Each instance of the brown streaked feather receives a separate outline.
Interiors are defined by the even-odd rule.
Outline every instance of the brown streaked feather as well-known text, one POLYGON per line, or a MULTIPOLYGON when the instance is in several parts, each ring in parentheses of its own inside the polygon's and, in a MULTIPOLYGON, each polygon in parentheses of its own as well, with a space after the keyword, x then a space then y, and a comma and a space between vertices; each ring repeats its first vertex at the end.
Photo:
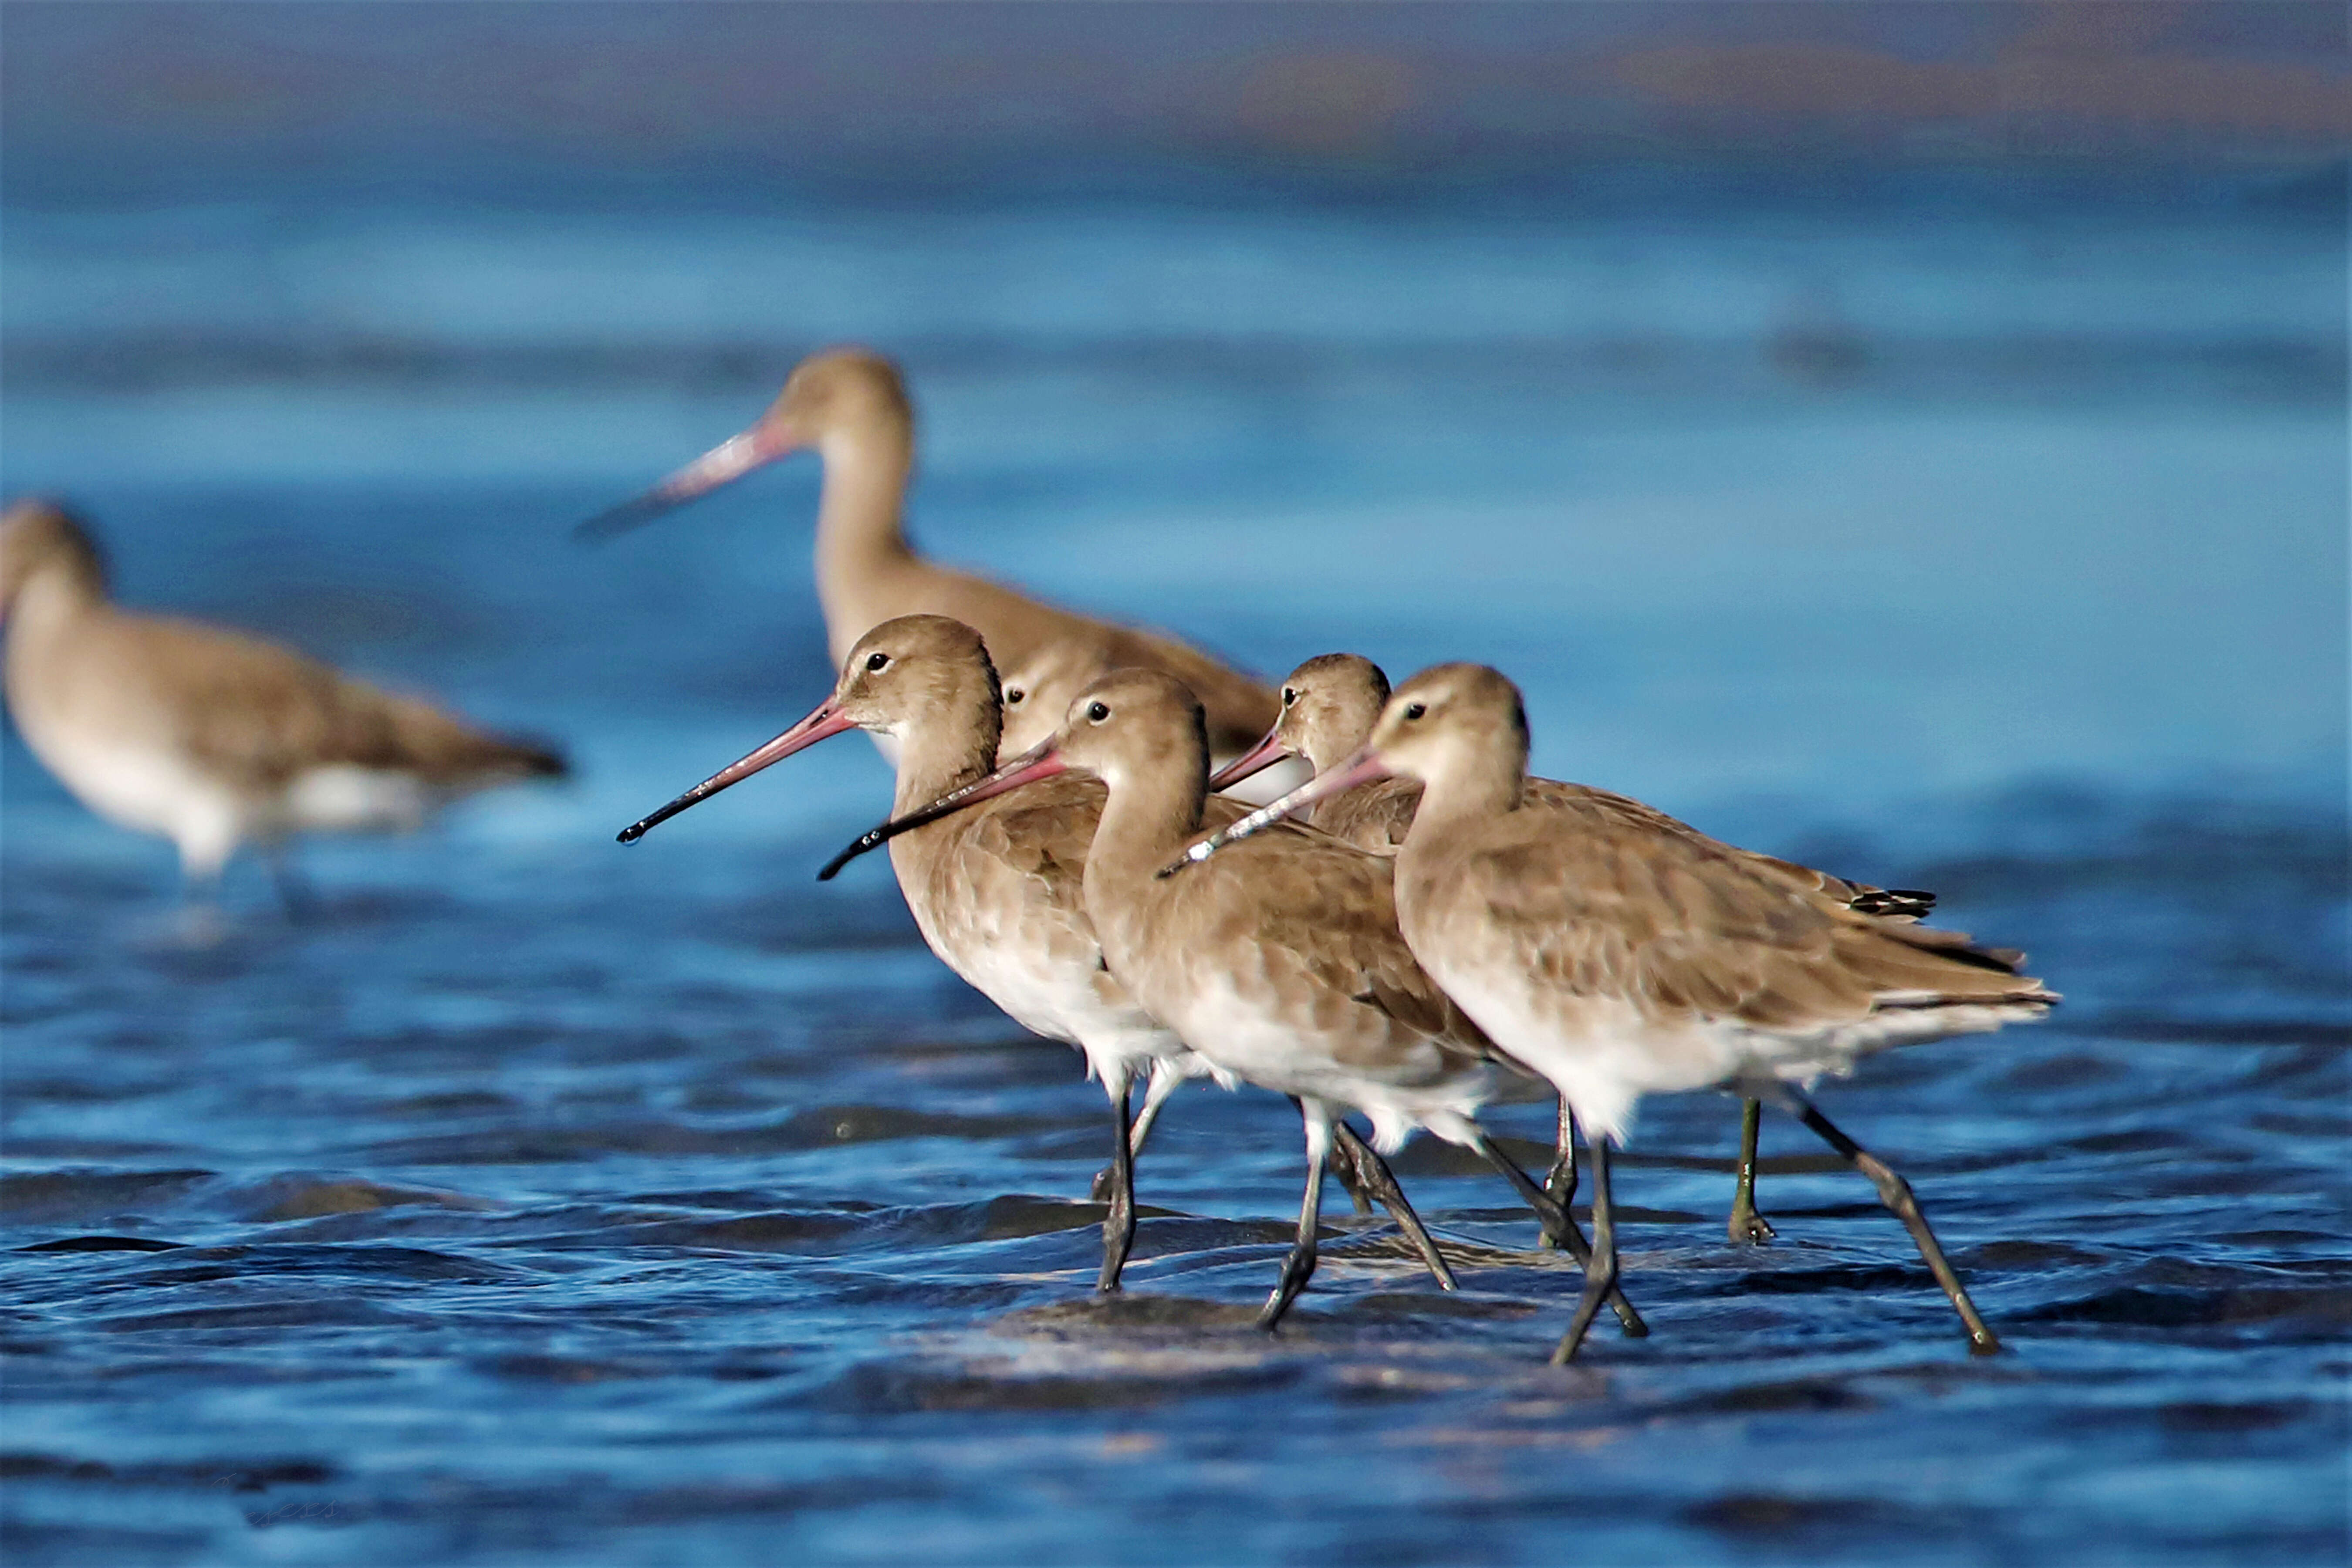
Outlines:
MULTIPOLYGON (((1100 780, 1073 773, 1042 780, 961 811, 895 839, 891 849, 912 902, 920 901, 925 912, 988 910, 1024 922, 1028 940, 1067 963, 1097 970, 1115 987, 1086 906, 1083 889, 1084 868, 1108 795, 1100 780)), ((1204 810, 1210 827, 1228 826, 1248 809, 1236 803, 1212 796, 1204 810)), ((941 937, 954 947, 956 933, 942 931, 941 937)))
POLYGON ((1194 691, 1205 709, 1213 753, 1226 754, 1244 749, 1272 722, 1280 704, 1274 689, 1166 633, 1105 623, 1042 603, 982 577, 924 565, 929 580, 921 590, 940 600, 934 610, 965 621, 980 631, 993 660, 1011 680, 1017 672, 1034 686, 1042 679, 1051 682, 1044 694, 1032 689, 1028 700, 1056 721, 1068 698, 1089 682, 1118 668, 1149 668, 1174 677, 1194 691))
MULTIPOLYGON (((1357 654, 1337 653, 1311 658, 1295 668, 1283 683, 1286 699, 1274 737, 1286 749, 1307 757, 1318 771, 1335 766, 1366 744, 1391 694, 1389 680, 1377 665, 1357 654)), ((1528 777, 1519 791, 1519 803, 1602 824, 1618 823, 1679 834, 1734 855, 1795 888, 1866 914, 1895 919, 1924 917, 1935 903, 1934 895, 1912 890, 1889 890, 1851 881, 1772 857, 1721 844, 1666 814, 1634 799, 1592 786, 1528 777)), ((1312 814, 1317 825, 1373 853, 1393 855, 1404 842, 1422 799, 1422 784, 1409 777, 1375 780, 1318 804, 1312 814)))
POLYGON ((312 768, 341 765, 409 773, 436 787, 458 788, 520 776, 562 774, 562 759, 543 748, 472 729, 418 700, 381 690, 289 648, 239 632, 175 618, 113 613, 93 632, 113 646, 108 652, 121 669, 135 669, 176 730, 175 740, 198 764, 246 787, 277 788, 312 768))
MULTIPOLYGON (((1598 787, 1542 778, 1528 779, 1522 806, 1542 807, 1599 827, 1634 826, 1669 834, 1708 846, 1795 891, 1887 921, 1915 920, 1932 910, 1934 895, 1912 890, 1889 890, 1840 878, 1775 857, 1724 844, 1664 812, 1634 799, 1598 787)), ((1316 826, 1374 854, 1395 855, 1407 837, 1421 799, 1422 784, 1411 779, 1390 778, 1371 781, 1319 804, 1312 816, 1316 826)))
POLYGON ((1475 891, 1498 936, 1517 944, 1526 965, 1567 995, 1625 999, 1659 1026, 1691 1018, 1731 1019, 1759 1029, 1787 1031, 1865 1016, 1892 994, 1916 994, 1948 1004, 2032 1004, 2053 999, 2039 982, 2018 975, 2004 954, 1973 947, 1965 936, 1855 913, 1819 897, 1805 898, 1772 872, 1680 834, 1630 825, 1561 834, 1555 824, 1515 813, 1493 821, 1463 853, 1437 856, 1412 874, 1475 891))
POLYGON ((1286 822, 1203 863, 1210 875, 1159 880, 1141 889, 1157 943, 1174 953, 1234 955, 1260 967, 1254 978, 1280 993, 1320 1024, 1339 1007, 1364 1008, 1391 1019, 1400 1029, 1330 1031, 1333 1058, 1350 1069, 1403 1083, 1439 1077, 1489 1056, 1490 1043, 1415 962, 1397 928, 1391 865, 1316 831, 1286 822), (1415 1074, 1409 1064, 1433 1046, 1428 1069, 1415 1074))

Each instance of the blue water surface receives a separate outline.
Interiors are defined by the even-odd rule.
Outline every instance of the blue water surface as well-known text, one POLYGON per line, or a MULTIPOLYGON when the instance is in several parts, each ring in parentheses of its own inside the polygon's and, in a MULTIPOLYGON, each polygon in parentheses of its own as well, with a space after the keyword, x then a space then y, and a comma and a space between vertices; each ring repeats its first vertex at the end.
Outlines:
MULTIPOLYGON (((816 206, 623 212, 348 200, 152 210, 13 210, 2 232, 0 482, 71 498, 107 539, 125 601, 236 622, 572 749, 577 782, 480 799, 418 839, 311 846, 318 910, 291 922, 249 866, 209 918, 175 909, 169 850, 96 823, 9 738, 0 763, 0 1268, 5 1271, 5 1537, 11 1563, 1454 1562, 2309 1563, 2346 1559, 2347 1121, 2344 241, 2340 225, 2262 209, 1709 209, 1574 216, 1126 204, 928 213, 816 206), (1656 1331, 1546 1367, 1577 1282, 1491 1175, 1422 1142, 1397 1163, 1465 1278, 1441 1296, 1385 1226, 1332 1207, 1325 1268, 1280 1338, 1251 1330, 1297 1205, 1297 1121, 1270 1095, 1187 1092, 1139 1170, 1146 1216, 1123 1298, 1091 1301, 1103 1107, 1069 1052, 1024 1037, 925 952, 878 858, 821 888, 814 868, 887 805, 884 764, 854 737, 815 750, 624 851, 613 831, 802 714, 830 685, 806 563, 816 474, 803 459, 596 552, 566 528, 749 422, 802 352, 853 338, 903 359, 924 420, 914 528, 928 548, 1070 602, 1179 629, 1271 676, 1327 649, 1497 662, 1527 687, 1539 770, 1630 791, 1735 841, 1943 898, 1937 920, 2029 951, 2067 1005, 2040 1027, 1905 1050, 1823 1091, 1827 1110, 1912 1177, 2007 1353, 1979 1360, 1872 1190, 1792 1123, 1768 1127, 1761 1194, 1774 1245, 1727 1244, 1734 1108, 1704 1095, 1647 1105, 1620 1178, 1629 1289, 1656 1331)), ((1528 1099, 1493 1120, 1534 1161, 1549 1112, 1528 1099)))

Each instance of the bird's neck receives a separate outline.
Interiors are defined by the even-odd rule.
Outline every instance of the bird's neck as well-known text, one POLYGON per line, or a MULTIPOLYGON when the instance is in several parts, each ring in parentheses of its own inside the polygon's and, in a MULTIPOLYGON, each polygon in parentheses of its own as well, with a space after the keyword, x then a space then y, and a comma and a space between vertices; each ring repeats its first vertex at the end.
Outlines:
POLYGON ((1461 759, 1425 780, 1407 844, 1417 838, 1435 839, 1444 834, 1448 826, 1498 816, 1517 809, 1523 795, 1526 779, 1524 756, 1496 756, 1461 759))
POLYGON ((48 645, 85 617, 103 611, 107 603, 100 587, 67 565, 52 563, 37 569, 22 584, 6 609, 6 639, 11 648, 34 648, 48 645))
POLYGON ((1171 759, 1167 764, 1108 781, 1108 794, 1083 876, 1090 909, 1098 895, 1122 896, 1149 888, 1160 869, 1177 858, 1202 827, 1207 771, 1204 752, 1188 759, 1171 759))
POLYGON ((824 470, 814 551, 816 581, 829 626, 852 642, 882 618, 877 595, 892 575, 913 563, 915 558, 903 531, 903 505, 912 466, 911 430, 879 422, 829 431, 820 444, 824 470))
POLYGON ((966 723, 927 723, 898 736, 899 745, 893 816, 902 816, 929 805, 949 792, 979 780, 995 766, 997 726, 974 720, 966 723))

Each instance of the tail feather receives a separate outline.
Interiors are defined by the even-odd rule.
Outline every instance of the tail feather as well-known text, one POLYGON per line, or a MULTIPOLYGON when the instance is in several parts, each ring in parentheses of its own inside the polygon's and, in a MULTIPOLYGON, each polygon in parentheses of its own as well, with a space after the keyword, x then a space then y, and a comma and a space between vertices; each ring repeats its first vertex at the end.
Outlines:
POLYGON ((1948 994, 1887 994, 1874 999, 1874 1011, 1929 1011, 1955 1007, 1973 1007, 2029 1008, 2042 1012, 2063 1000, 2060 994, 2034 983, 2005 993, 1958 995, 1948 994))
POLYGON ((1843 905, 1856 913, 1895 921, 1916 921, 1932 912, 1937 896, 1927 890, 1882 888, 1815 870, 1789 860, 1748 851, 1741 853, 1752 866, 1766 868, 1801 882, 1810 879, 1820 894, 1843 905))
POLYGON ((500 759, 497 771, 524 777, 560 779, 570 776, 571 767, 567 756, 559 749, 527 739, 509 736, 492 736, 500 759))
POLYGON ((1918 889, 1880 889, 1854 883, 1847 900, 1849 907, 1857 912, 1883 918, 1920 919, 1932 912, 1937 898, 1934 893, 1918 889))
POLYGON ((388 763, 412 770, 430 784, 447 789, 468 789, 526 778, 567 776, 570 765, 562 752, 536 740, 480 731, 421 700, 382 693, 375 723, 362 726, 375 732, 368 737, 388 763))
POLYGON ((2016 950, 1978 946, 1966 933, 1906 923, 1878 923, 1853 932, 1855 945, 1849 949, 1860 971, 1875 992, 1874 1009, 1932 1009, 1949 1006, 2016 1006, 2045 1010, 2061 999, 2038 979, 2021 973, 2025 954, 2016 950))

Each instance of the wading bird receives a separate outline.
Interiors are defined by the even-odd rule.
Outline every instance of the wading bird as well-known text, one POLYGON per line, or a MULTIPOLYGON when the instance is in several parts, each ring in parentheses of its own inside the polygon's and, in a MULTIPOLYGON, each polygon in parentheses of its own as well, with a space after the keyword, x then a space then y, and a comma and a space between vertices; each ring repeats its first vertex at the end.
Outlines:
MULTIPOLYGON (((956 815, 891 840, 891 863, 917 926, 939 958, 1029 1030, 1078 1047, 1109 1100, 1116 1129, 1097 1289, 1115 1290, 1135 1232, 1133 1160, 1167 1096, 1189 1078, 1212 1073, 1213 1066, 1139 1005, 1104 957, 1082 900, 1080 879, 1106 795, 1100 784, 1073 775, 956 815), (1142 1110, 1130 1124, 1130 1092, 1139 1078, 1148 1078, 1142 1110)), ((801 721, 621 834, 630 843, 656 825, 824 738, 856 728, 896 742, 896 810, 906 813, 984 777, 994 763, 1002 719, 997 678, 977 631, 949 617, 923 615, 894 618, 870 630, 851 647, 834 692, 801 721)), ((1351 1183, 1384 1203, 1444 1286, 1454 1281, 1383 1161, 1342 1126, 1338 1161, 1351 1183)), ((1213 819, 1221 825, 1239 818, 1239 806, 1220 801, 1213 819)))
POLYGON ((580 536, 597 539, 629 530, 799 450, 819 453, 824 468, 814 551, 815 579, 833 658, 838 662, 866 631, 889 618, 916 613, 949 616, 977 629, 1007 682, 1008 742, 1050 732, 1061 710, 1034 708, 1029 693, 1039 679, 1078 684, 1117 668, 1157 668, 1178 678, 1200 695, 1209 714, 1213 751, 1223 757, 1246 748, 1276 716, 1273 689, 1164 634, 1121 626, 1051 605, 991 579, 937 564, 918 552, 904 532, 903 510, 914 460, 914 416, 898 371, 888 360, 865 350, 833 349, 812 355, 794 369, 775 402, 756 423, 635 498, 579 526, 580 536))
MULTIPOLYGON (((1418 1127, 1482 1155, 1508 1179, 1558 1241, 1582 1260, 1591 1255, 1572 1220, 1491 1141, 1474 1118, 1495 1087, 1488 1042, 1415 963, 1397 930, 1390 864, 1317 831, 1297 827, 1252 839, 1195 876, 1169 880, 1156 873, 1203 827, 1209 759, 1202 708, 1181 683, 1158 671, 1122 670, 1090 684, 1073 702, 1056 736, 982 780, 868 834, 858 848, 1026 790, 1056 787, 1071 769, 1098 777, 1108 791, 1081 877, 1084 902, 1109 967, 1139 1003, 1218 1069, 1289 1097, 1303 1117, 1307 1168, 1297 1238, 1259 1321, 1274 1328, 1315 1269, 1322 1175, 1339 1113, 1351 1107, 1370 1118, 1375 1148, 1391 1152, 1418 1127)), ((1622 1294, 1609 1293, 1629 1335, 1647 1332, 1622 1294)))
MULTIPOLYGON (((1386 673, 1370 660, 1349 653, 1310 658, 1293 670, 1280 687, 1281 716, 1256 746, 1212 776, 1211 789, 1225 790, 1286 759, 1297 757, 1320 775, 1361 749, 1391 695, 1386 673)), ((1890 920, 1913 921, 1930 912, 1934 894, 1853 882, 1780 859, 1725 845, 1631 797, 1581 784, 1529 777, 1521 802, 1604 830, 1614 826, 1678 835, 1743 863, 1759 877, 1786 885, 1792 895, 1890 920)), ((1405 841, 1423 789, 1413 778, 1375 778, 1318 801, 1308 817, 1314 825, 1372 853, 1393 856, 1405 841)), ((1775 1234, 1753 1204, 1761 1105, 1744 1100, 1735 1200, 1727 1228, 1734 1243, 1762 1244, 1775 1234)), ((1574 1117, 1564 1098, 1559 1104, 1557 1159, 1545 1185, 1564 1206, 1577 1189, 1574 1117)))
POLYGON ((187 889, 207 889, 241 843, 263 846, 291 906, 301 901, 280 851, 295 833, 411 829, 452 798, 516 780, 562 775, 565 762, 547 748, 479 731, 417 700, 385 692, 294 651, 228 628, 124 610, 110 603, 104 563, 86 531, 63 510, 42 500, 23 500, 0 518, 0 618, 5 618, 5 690, 10 710, 32 752, 89 809, 118 825, 170 838, 177 847, 187 889))
POLYGON ((1796 895, 1782 879, 1696 837, 1633 820, 1614 824, 1527 808, 1528 731, 1518 689, 1491 668, 1454 663, 1423 671, 1391 696, 1366 745, 1338 766, 1192 849, 1167 870, 1179 884, 1265 826, 1378 776, 1416 779, 1424 794, 1396 863, 1398 917, 1414 956, 1505 1053, 1553 1083, 1591 1137, 1596 1262, 1555 1361, 1573 1356, 1616 1274, 1609 1155, 1642 1094, 1722 1087, 1783 1105, 1872 1181, 1885 1205, 1901 1218, 1980 1352, 1999 1348, 1943 1254, 1907 1183, 1829 1121, 1801 1089, 1874 1050, 2042 1017, 2059 996, 2018 971, 2021 954, 1976 947, 1962 934, 1883 920, 1796 895))

